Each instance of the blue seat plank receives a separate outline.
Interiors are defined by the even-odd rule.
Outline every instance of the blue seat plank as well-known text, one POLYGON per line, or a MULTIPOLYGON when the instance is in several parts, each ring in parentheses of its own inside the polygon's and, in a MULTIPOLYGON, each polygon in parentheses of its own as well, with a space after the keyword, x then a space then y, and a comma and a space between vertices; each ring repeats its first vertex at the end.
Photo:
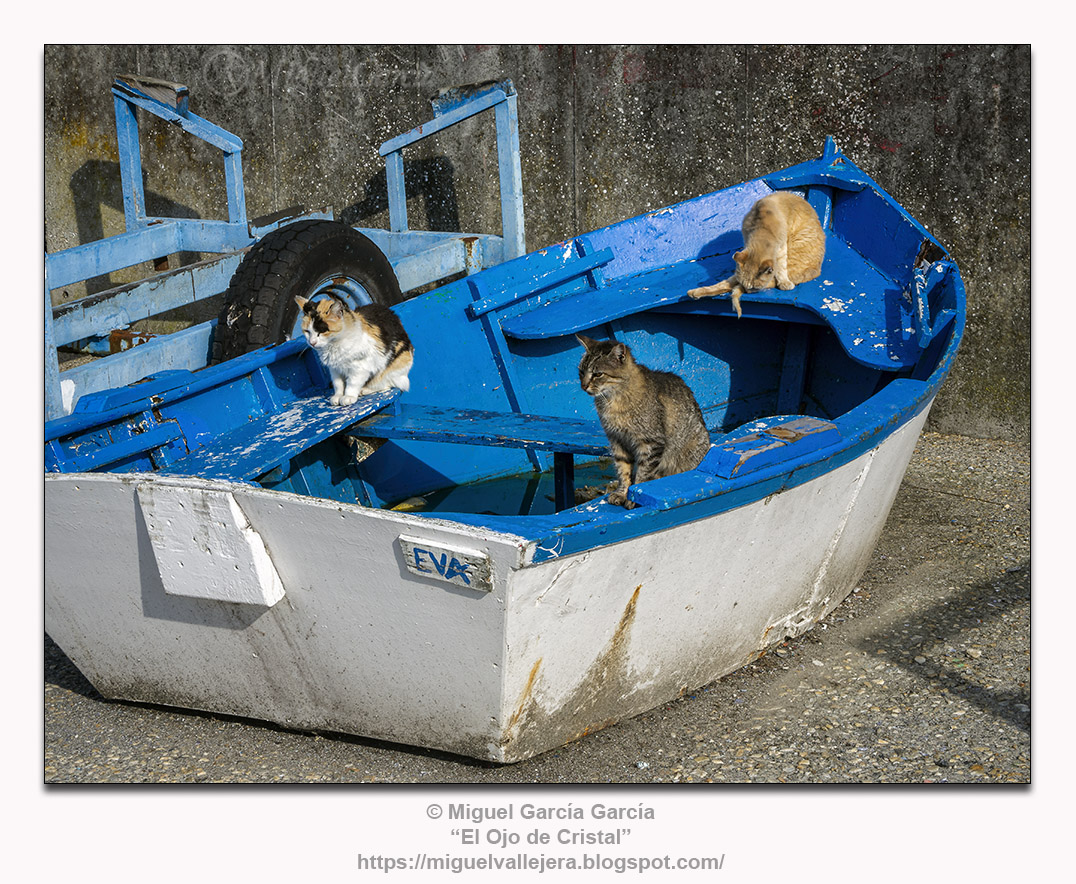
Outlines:
POLYGON ((689 289, 712 283, 712 274, 701 261, 689 261, 661 268, 621 280, 608 282, 604 287, 570 296, 502 320, 501 327, 507 336, 519 339, 537 339, 579 332, 631 314, 684 300, 689 289))
POLYGON ((399 395, 398 390, 364 396, 351 406, 332 406, 327 396, 320 395, 297 400, 285 406, 279 411, 253 421, 192 452, 168 466, 162 473, 232 480, 252 480, 289 460, 297 454, 391 404, 399 395))
POLYGON ((435 406, 402 403, 392 412, 380 412, 364 419, 349 430, 353 435, 377 438, 478 445, 550 451, 554 458, 554 501, 556 510, 560 511, 574 505, 574 454, 601 456, 610 453, 607 438, 599 421, 540 415, 467 409, 453 409, 435 406))
POLYGON ((472 318, 476 318, 487 313, 504 307, 543 291, 554 288, 568 281, 594 271, 613 260, 612 249, 606 248, 594 254, 572 258, 562 265, 544 273, 537 274, 530 279, 494 296, 487 297, 468 306, 467 311, 472 318))
POLYGON ((600 456, 609 453, 607 437, 598 421, 551 416, 465 409, 455 409, 424 405, 401 403, 394 411, 377 413, 358 422, 350 431, 355 436, 517 448, 531 448, 546 451, 600 456))
MULTIPOLYGON (((892 371, 916 364, 921 352, 913 305, 896 284, 835 235, 827 237, 827 251, 820 276, 788 291, 769 289, 743 295, 741 304, 745 317, 780 318, 788 308, 797 308, 829 325, 850 357, 867 366, 892 371)), ((686 296, 689 289, 717 282, 732 274, 734 263, 730 253, 675 264, 611 282, 603 288, 570 296, 502 320, 501 326, 506 336, 521 339, 539 339, 583 331, 631 314, 651 309, 674 310, 728 315, 733 313, 728 295, 694 300, 686 296)))

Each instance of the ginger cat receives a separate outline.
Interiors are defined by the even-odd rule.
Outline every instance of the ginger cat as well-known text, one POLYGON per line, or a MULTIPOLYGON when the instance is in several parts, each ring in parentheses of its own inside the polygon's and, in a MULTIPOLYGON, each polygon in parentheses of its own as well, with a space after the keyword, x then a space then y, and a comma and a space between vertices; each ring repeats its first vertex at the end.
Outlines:
POLYGON ((757 201, 745 217, 742 226, 745 248, 734 255, 737 267, 733 276, 716 284, 689 290, 688 295, 695 299, 731 292, 732 303, 738 317, 742 316, 739 299, 743 293, 776 287, 782 290, 792 289, 795 285, 816 278, 820 273, 825 250, 825 236, 816 212, 803 197, 789 191, 777 191, 757 201))

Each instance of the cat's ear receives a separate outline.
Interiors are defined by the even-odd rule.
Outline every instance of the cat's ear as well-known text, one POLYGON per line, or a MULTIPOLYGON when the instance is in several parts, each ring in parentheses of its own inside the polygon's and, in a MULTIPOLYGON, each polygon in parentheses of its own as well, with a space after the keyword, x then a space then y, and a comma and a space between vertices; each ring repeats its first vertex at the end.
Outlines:
POLYGON ((621 342, 615 343, 610 352, 610 355, 618 361, 622 363, 625 361, 628 351, 626 345, 621 342))
POLYGON ((344 304, 336 298, 330 298, 329 300, 328 312, 331 317, 338 319, 342 318, 344 314, 344 304))
POLYGON ((734 254, 734 260, 738 263, 742 262, 746 256, 746 250, 742 250, 744 251, 739 251, 734 254))
POLYGON ((589 352, 597 342, 589 337, 577 333, 575 336, 577 339, 589 352))
POLYGON ((302 312, 307 304, 309 300, 300 296, 295 296, 295 301, 302 312))

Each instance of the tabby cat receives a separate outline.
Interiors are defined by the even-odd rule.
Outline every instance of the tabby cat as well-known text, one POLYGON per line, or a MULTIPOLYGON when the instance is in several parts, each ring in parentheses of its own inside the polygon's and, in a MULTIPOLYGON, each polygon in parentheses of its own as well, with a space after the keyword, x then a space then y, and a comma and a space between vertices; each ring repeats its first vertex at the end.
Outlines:
POLYGON ((790 290, 797 284, 814 279, 820 274, 825 248, 825 237, 816 212, 803 197, 789 191, 777 191, 757 201, 742 221, 742 229, 745 245, 744 249, 735 253, 736 271, 731 277, 714 285, 691 289, 688 293, 693 299, 730 292, 737 317, 742 316, 739 299, 743 293, 776 287, 782 290, 790 290))
POLYGON ((672 373, 653 370, 635 362, 629 347, 616 341, 597 341, 583 335, 575 335, 586 350, 579 364, 579 375, 582 389, 593 397, 600 421, 609 440, 617 471, 617 482, 611 486, 607 501, 630 509, 636 505, 626 497, 629 485, 693 469, 699 464, 709 449, 710 441, 701 410, 690 389, 680 377, 672 373))
POLYGON ((408 374, 412 366, 414 349, 401 321, 390 308, 377 304, 363 305, 352 311, 341 299, 330 297, 314 300, 297 297, 296 301, 302 312, 301 330, 332 378, 334 393, 330 399, 331 404, 342 406, 353 404, 359 396, 388 390, 394 387, 404 391, 409 389, 408 374))

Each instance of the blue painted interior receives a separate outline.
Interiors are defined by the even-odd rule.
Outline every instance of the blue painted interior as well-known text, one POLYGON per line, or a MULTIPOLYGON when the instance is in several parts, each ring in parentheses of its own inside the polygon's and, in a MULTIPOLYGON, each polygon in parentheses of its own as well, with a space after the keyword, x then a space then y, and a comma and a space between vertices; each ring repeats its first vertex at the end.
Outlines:
POLYGON ((948 371, 964 327, 964 292, 958 271, 939 246, 933 264, 914 267, 927 233, 846 159, 828 149, 823 158, 754 182, 648 214, 498 265, 395 307, 417 350, 408 394, 358 402, 350 411, 327 406, 328 378, 301 339, 196 372, 165 372, 138 386, 82 398, 75 414, 46 425, 47 470, 161 471, 223 478, 368 506, 391 506, 418 495, 427 499, 423 513, 537 539, 539 558, 629 537, 741 505, 812 478, 860 456, 928 405, 948 371), (625 510, 600 500, 555 512, 550 504, 555 452, 574 456, 577 483, 609 477, 593 402, 578 386, 579 332, 626 342, 641 364, 682 375, 702 406, 714 445, 698 469, 631 488, 637 509, 625 510), (727 298, 688 299, 686 289, 728 275, 743 213, 774 184, 799 187, 829 222, 826 259, 821 277, 787 292, 773 290, 743 295, 743 318, 736 317, 727 298), (786 428, 800 415, 816 419, 817 432, 789 439, 786 428), (388 440, 357 461, 350 437, 388 440), (297 415, 304 431, 282 440, 270 430, 297 415))

